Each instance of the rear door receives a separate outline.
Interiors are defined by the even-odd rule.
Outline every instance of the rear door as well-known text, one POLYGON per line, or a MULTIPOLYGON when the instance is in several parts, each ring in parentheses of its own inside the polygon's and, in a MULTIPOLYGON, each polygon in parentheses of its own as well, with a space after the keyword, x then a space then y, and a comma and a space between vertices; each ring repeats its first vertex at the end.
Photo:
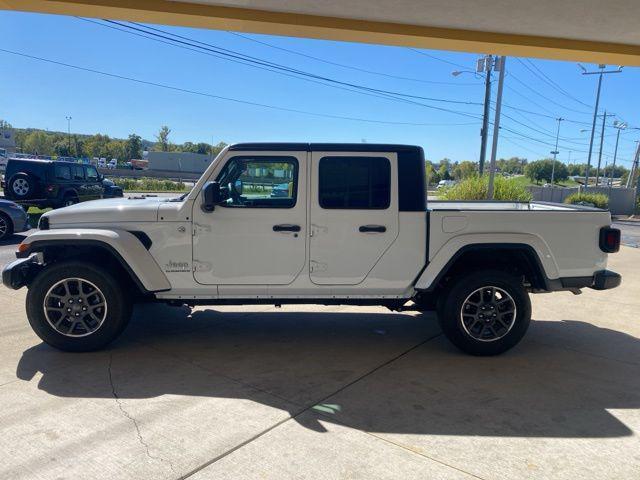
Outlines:
POLYGON ((327 285, 354 285, 363 281, 374 266, 396 239, 398 231, 397 153, 313 152, 311 166, 310 235, 310 278, 313 283, 327 285))

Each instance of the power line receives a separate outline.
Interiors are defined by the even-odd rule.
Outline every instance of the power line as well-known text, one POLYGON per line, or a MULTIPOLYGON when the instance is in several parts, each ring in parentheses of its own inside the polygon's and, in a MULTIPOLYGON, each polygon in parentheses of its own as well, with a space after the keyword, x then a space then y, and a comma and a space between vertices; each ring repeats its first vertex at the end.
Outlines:
MULTIPOLYGON (((252 57, 241 54, 228 54, 233 51, 214 46, 195 40, 191 43, 169 37, 164 35, 160 35, 114 21, 108 20, 104 21, 135 31, 126 30, 91 20, 77 17, 82 20, 101 26, 113 29, 151 40, 223 59, 286 76, 309 82, 316 83, 329 87, 369 96, 415 105, 439 111, 456 114, 472 118, 479 117, 469 112, 458 111, 426 104, 402 97, 407 97, 450 103, 480 104, 476 102, 459 102, 452 100, 418 96, 371 88, 331 79, 285 67, 268 61, 256 60, 252 57), (194 44, 200 43, 211 47, 209 48, 194 44), (323 83, 327 80, 333 84, 323 83), (145 35, 135 32, 141 32, 145 35)), ((154 30, 163 31, 152 27, 144 27, 154 30)), ((187 38, 178 35, 174 36, 181 38, 187 38)), ((175 35, 168 32, 167 35, 175 35)))
POLYGON ((334 78, 315 74, 266 60, 244 54, 208 43, 204 42, 156 28, 134 22, 130 22, 132 25, 106 19, 103 21, 159 38, 209 51, 213 50, 216 53, 223 56, 242 60, 251 63, 256 63, 260 65, 319 80, 340 85, 376 93, 452 104, 478 105, 482 103, 476 102, 430 97, 408 94, 401 92, 379 89, 349 82, 345 82, 334 78))
POLYGON ((578 99, 565 90, 548 76, 537 66, 529 59, 522 60, 518 58, 515 59, 526 68, 533 74, 540 79, 565 96, 570 99, 580 104, 589 108, 593 108, 593 105, 588 104, 578 99), (535 71, 530 68, 529 65, 535 69, 535 71))
POLYGON ((237 32, 227 31, 227 33, 270 48, 285 52, 305 58, 311 59, 326 64, 374 75, 395 79, 429 84, 458 86, 463 85, 481 85, 478 82, 468 83, 448 82, 427 80, 418 78, 395 75, 372 70, 332 61, 312 55, 276 45, 237 32))
POLYGON ((450 126, 477 125, 477 122, 457 123, 430 123, 400 122, 385 120, 372 119, 314 112, 262 103, 231 97, 222 96, 161 83, 149 81, 107 72, 57 61, 45 58, 0 48, 0 52, 61 66, 87 72, 136 83, 210 98, 265 108, 319 117, 338 119, 369 123, 416 126, 450 126))
POLYGON ((553 104, 565 110, 585 115, 590 115, 590 112, 580 111, 582 110, 577 110, 557 102, 550 98, 544 95, 521 80, 515 75, 511 71, 509 76, 533 93, 553 104))
POLYGON ((466 66, 440 58, 431 54, 429 54, 418 49, 413 48, 409 47, 408 50, 410 50, 418 54, 422 55, 449 65, 464 69, 466 70, 468 67, 466 66))

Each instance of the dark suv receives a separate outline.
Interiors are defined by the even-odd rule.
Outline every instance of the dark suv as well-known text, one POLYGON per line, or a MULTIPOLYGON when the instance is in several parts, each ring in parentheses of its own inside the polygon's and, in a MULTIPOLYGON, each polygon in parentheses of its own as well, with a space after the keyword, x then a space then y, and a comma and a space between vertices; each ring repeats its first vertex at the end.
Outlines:
POLYGON ((26 206, 35 206, 41 208, 51 207, 56 208, 70 205, 84 201, 103 198, 102 177, 94 166, 61 161, 30 159, 9 159, 5 170, 5 179, 2 183, 3 190, 6 198, 19 202, 26 206))

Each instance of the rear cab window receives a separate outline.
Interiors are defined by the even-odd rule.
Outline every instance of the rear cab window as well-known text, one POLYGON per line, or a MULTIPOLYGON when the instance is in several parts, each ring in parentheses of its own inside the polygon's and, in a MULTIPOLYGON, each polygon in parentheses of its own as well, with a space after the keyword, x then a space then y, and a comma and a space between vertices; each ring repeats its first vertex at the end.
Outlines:
POLYGON ((389 160, 384 157, 338 156, 327 156, 320 159, 319 166, 319 206, 324 209, 347 209, 384 210, 390 207, 391 193, 391 166, 389 160))

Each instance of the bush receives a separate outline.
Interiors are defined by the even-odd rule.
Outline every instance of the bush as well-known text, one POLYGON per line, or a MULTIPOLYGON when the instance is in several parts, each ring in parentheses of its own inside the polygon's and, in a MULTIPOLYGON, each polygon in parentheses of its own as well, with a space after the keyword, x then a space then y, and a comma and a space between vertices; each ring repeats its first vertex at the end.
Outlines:
MULTIPOLYGON (((476 176, 465 180, 445 190, 440 196, 444 200, 486 200, 488 191, 488 175, 480 177, 476 176)), ((532 201, 532 195, 526 188, 512 179, 507 179, 500 176, 495 176, 494 181, 494 200, 505 200, 527 202, 532 201)))
POLYGON ((161 192, 166 191, 184 191, 187 189, 185 184, 181 182, 176 182, 169 180, 165 180, 146 177, 143 177, 138 179, 126 178, 113 178, 112 181, 117 185, 121 187, 126 191, 152 192, 155 191, 161 192))
POLYGON ((608 208, 609 201, 609 197, 607 195, 600 193, 590 193, 583 192, 579 193, 575 193, 568 196, 564 201, 564 203, 569 204, 587 204, 592 205, 598 208, 604 209, 608 208))

